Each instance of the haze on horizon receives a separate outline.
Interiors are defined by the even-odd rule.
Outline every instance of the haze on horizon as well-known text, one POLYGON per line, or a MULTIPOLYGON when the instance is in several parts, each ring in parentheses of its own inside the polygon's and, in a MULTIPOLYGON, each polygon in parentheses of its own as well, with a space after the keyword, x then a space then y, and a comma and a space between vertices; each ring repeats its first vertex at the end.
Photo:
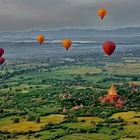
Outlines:
POLYGON ((87 28, 110 29, 130 26, 140 26, 140 20, 139 16, 140 10, 140 0, 0 0, 0 32, 3 31, 13 31, 35 29, 52 29, 59 28, 76 27, 87 28), (104 21, 100 21, 99 17, 97 15, 97 9, 101 7, 105 7, 108 11, 108 14, 104 21))

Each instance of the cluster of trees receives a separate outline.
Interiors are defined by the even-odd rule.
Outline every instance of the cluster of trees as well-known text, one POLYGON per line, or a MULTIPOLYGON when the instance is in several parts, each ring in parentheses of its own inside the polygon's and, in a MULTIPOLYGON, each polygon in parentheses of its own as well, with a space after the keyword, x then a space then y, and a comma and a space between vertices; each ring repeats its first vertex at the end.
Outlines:
MULTIPOLYGON (((106 90, 99 90, 96 88, 87 88, 79 89, 71 87, 61 86, 52 86, 46 89, 40 89, 36 90, 36 89, 32 90, 30 93, 26 94, 26 93, 22 94, 16 93, 9 93, 7 96, 5 93, 1 93, 0 97, 3 99, 0 103, 0 117, 4 117, 12 115, 16 115, 21 116, 29 114, 30 114, 31 111, 35 116, 41 116, 58 113, 61 114, 64 107, 69 110, 71 110, 74 106, 78 106, 83 105, 83 107, 82 108, 77 110, 78 111, 69 111, 68 113, 74 114, 76 116, 97 116, 105 118, 110 116, 114 113, 122 111, 134 110, 139 111, 140 109, 140 94, 132 94, 127 84, 122 86, 118 86, 118 94, 126 98, 127 99, 127 103, 125 104, 124 108, 119 109, 115 108, 111 105, 107 104, 106 105, 101 104, 98 100, 99 97, 106 94, 106 90), (71 98, 64 98, 58 96, 61 94, 66 94, 70 94, 71 98), (48 111, 45 109, 42 111, 45 106, 46 109, 48 105, 48 108, 52 107, 54 108, 58 108, 60 109, 50 110, 48 111)), ((99 89, 98 83, 96 86, 94 83, 94 87, 98 87, 99 89)))

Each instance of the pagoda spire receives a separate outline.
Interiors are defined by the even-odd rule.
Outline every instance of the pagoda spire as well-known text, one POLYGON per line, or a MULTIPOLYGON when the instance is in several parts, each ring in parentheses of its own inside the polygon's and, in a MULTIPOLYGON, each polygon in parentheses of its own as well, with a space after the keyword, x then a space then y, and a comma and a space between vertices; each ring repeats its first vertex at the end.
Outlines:
POLYGON ((114 96, 118 95, 117 92, 117 91, 116 87, 113 83, 108 91, 108 95, 110 96, 114 96))

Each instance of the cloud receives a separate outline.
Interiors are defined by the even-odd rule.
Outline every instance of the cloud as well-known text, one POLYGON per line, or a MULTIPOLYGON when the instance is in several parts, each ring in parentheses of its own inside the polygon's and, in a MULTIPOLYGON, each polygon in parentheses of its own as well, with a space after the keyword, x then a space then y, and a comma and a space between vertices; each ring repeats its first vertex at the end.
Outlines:
POLYGON ((74 4, 83 5, 84 4, 85 5, 94 4, 100 1, 94 0, 65 0, 67 1, 74 4))
POLYGON ((139 9, 140 1, 138 0, 85 0, 0 0, 0 31, 19 30, 32 29, 30 28, 43 29, 53 28, 66 27, 82 27, 105 28, 115 28, 123 26, 139 26, 140 24, 140 17, 139 19, 140 7, 139 9), (104 7, 108 9, 109 13, 103 22, 100 21, 96 13, 99 7, 104 7))

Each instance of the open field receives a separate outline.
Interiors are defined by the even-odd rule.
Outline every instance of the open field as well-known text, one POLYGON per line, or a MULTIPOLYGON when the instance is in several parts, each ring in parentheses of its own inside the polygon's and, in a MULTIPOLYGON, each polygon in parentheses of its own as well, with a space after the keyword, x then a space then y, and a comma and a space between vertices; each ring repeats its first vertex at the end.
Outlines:
POLYGON ((85 140, 83 139, 88 140, 93 140, 91 139, 98 140, 110 140, 114 137, 112 137, 102 134, 75 134, 68 136, 58 139, 59 140, 85 140))
POLYGON ((18 132, 23 131, 28 132, 29 130, 36 131, 40 130, 41 128, 42 127, 47 124, 51 122, 55 124, 63 122, 63 120, 64 116, 62 115, 49 115, 51 116, 43 117, 40 118, 41 122, 39 123, 38 123, 31 121, 27 121, 26 119, 22 118, 21 118, 19 123, 13 123, 11 119, 10 121, 10 118, 1 119, 0 122, 0 130, 4 131, 8 131, 11 132, 16 131, 18 132))
POLYGON ((86 67, 78 66, 80 67, 76 66, 74 67, 73 65, 73 67, 69 67, 61 70, 59 71, 60 70, 57 71, 59 75, 60 74, 74 74, 74 75, 78 74, 82 74, 82 75, 87 73, 92 74, 97 74, 102 73, 102 70, 98 68, 94 67, 90 67, 89 65, 89 67, 85 66, 86 67))
MULTIPOLYGON (((44 70, 44 68, 40 68, 35 70, 35 71, 30 70, 30 66, 26 73, 23 72, 18 74, 17 75, 15 71, 15 75, 8 78, 6 78, 6 82, 4 82, 0 85, 5 88, 0 88, 1 93, 2 92, 16 92, 14 91, 21 93, 28 93, 33 90, 43 89, 47 89, 50 86, 57 81, 70 80, 72 81, 78 78, 82 78, 81 79, 86 81, 87 82, 92 82, 94 83, 107 81, 111 83, 111 82, 115 82, 119 80, 121 84, 124 81, 133 82, 139 85, 139 80, 136 81, 135 78, 133 81, 133 77, 137 77, 137 80, 140 72, 140 65, 138 64, 134 64, 128 63, 126 64, 105 64, 107 65, 101 67, 91 66, 71 66, 56 68, 48 72, 48 70, 44 70), (111 79, 109 78, 112 77, 111 79), (109 79, 111 80, 106 80, 109 79)), ((82 85, 86 87, 88 86, 86 85, 82 85)), ((32 65, 31 68, 32 70, 32 65)))
POLYGON ((119 140, 140 140, 140 126, 139 128, 140 120, 139 99, 140 83, 139 75, 140 73, 140 65, 136 62, 139 60, 131 61, 126 61, 126 58, 116 62, 110 62, 110 58, 104 58, 107 62, 107 63, 97 60, 97 63, 94 59, 88 60, 81 58, 75 61, 69 62, 64 59, 59 61, 54 59, 42 62, 32 62, 32 60, 28 60, 25 62, 15 60, 14 67, 12 63, 1 68, 0 73, 1 82, 0 85, 0 130, 1 130, 0 137, 3 140, 46 140, 89 140, 93 139, 98 140, 113 140, 113 138, 119 140), (116 108, 109 104, 101 104, 98 99, 101 96, 106 96, 108 89, 112 83, 115 83, 119 94, 128 100, 122 108, 116 108), (76 106, 80 106, 80 108, 76 110, 72 109, 76 106), (14 117, 17 122, 12 121, 14 117), (134 83, 134 87, 129 86, 134 83))
POLYGON ((118 127, 121 123, 115 124, 117 123, 111 123, 110 126, 112 127, 105 127, 107 126, 100 127, 100 131, 95 133, 89 134, 82 133, 80 134, 75 132, 71 135, 65 133, 69 129, 74 130, 79 129, 85 129, 83 130, 95 128, 96 124, 99 123, 103 123, 104 120, 102 118, 96 117, 79 117, 77 118, 78 122, 72 123, 62 123, 61 125, 60 123, 64 121, 64 116, 62 115, 53 115, 45 117, 41 117, 41 121, 42 122, 38 123, 31 121, 26 121, 23 119, 22 118, 20 123, 14 124, 11 122, 10 118, 1 119, 0 122, 0 127, 2 131, 7 131, 12 132, 16 131, 17 132, 27 132, 30 130, 34 131, 37 133, 33 135, 28 136, 30 137, 24 136, 17 136, 17 139, 20 140, 25 140, 29 138, 32 140, 44 139, 48 139, 53 136, 59 135, 63 135, 59 140, 67 139, 78 140, 83 140, 83 138, 87 140, 93 139, 100 140, 113 140, 111 139, 115 137, 112 135, 110 135, 110 132, 115 132, 119 134, 115 136, 120 138, 118 139, 121 140, 133 139, 131 138, 129 137, 133 137, 134 140, 135 139, 140 139, 140 135, 139 137, 140 131, 140 125, 139 127, 140 121, 140 112, 135 112, 129 111, 131 112, 127 112, 117 113, 113 114, 111 118, 119 119, 117 118, 120 117, 123 119, 124 119, 125 125, 124 125, 122 130, 120 131, 118 131, 117 125, 118 127), (41 127, 48 124, 49 123, 53 123, 54 125, 56 124, 60 124, 59 128, 56 127, 56 128, 48 130, 44 130, 40 132, 37 131, 41 130, 41 127), (39 135, 40 137, 38 138, 34 137, 35 135, 39 135), (139 124, 134 124, 134 122, 136 122, 139 124), (84 122, 82 121, 83 119, 84 121, 84 122))
POLYGON ((112 74, 125 75, 132 75, 130 76, 135 75, 139 75, 140 71, 140 64, 139 63, 135 64, 134 62, 134 64, 130 63, 128 63, 126 64, 115 65, 114 63, 114 66, 110 66, 110 67, 104 69, 108 71, 108 73, 112 74))

